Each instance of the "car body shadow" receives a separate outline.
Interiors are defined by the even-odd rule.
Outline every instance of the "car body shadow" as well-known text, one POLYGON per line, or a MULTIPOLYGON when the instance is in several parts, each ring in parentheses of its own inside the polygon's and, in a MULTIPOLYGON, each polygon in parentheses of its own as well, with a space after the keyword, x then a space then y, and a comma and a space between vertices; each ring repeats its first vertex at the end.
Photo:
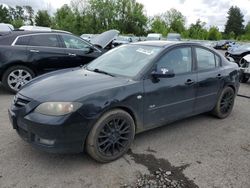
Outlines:
POLYGON ((0 84, 0 95, 13 95, 5 89, 1 83, 0 84))

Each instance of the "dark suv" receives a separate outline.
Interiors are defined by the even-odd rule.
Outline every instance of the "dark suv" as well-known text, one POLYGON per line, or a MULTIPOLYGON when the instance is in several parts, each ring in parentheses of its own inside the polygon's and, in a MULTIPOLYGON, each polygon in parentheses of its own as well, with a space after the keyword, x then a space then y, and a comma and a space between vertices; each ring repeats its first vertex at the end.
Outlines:
POLYGON ((17 92, 20 88, 22 86, 36 76, 50 71, 83 65, 98 57, 105 52, 101 49, 96 47, 81 38, 68 33, 60 32, 14 31, 7 35, 0 37, 0 80, 5 88, 12 92, 17 92))

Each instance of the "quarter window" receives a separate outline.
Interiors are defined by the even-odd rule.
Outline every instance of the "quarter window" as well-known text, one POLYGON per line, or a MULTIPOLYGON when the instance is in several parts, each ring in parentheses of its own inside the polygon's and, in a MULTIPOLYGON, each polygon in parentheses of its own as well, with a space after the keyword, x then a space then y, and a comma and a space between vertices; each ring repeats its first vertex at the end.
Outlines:
POLYGON ((46 34, 43 34, 39 35, 33 35, 30 41, 29 45, 32 46, 36 46, 53 47, 59 47, 59 44, 58 39, 56 35, 46 34))
POLYGON ((196 48, 197 62, 197 63, 198 70, 206 70, 215 68, 216 66, 215 54, 210 51, 206 50, 202 48, 196 48))
POLYGON ((162 67, 166 68, 170 70, 173 70, 175 74, 187 73, 192 71, 192 57, 191 48, 189 47, 182 47, 184 48, 179 48, 171 50, 171 51, 166 53, 159 61, 157 64, 158 67, 162 67))
POLYGON ((76 37, 68 35, 62 35, 63 41, 66 47, 66 48, 77 49, 89 49, 90 46, 82 40, 76 37))

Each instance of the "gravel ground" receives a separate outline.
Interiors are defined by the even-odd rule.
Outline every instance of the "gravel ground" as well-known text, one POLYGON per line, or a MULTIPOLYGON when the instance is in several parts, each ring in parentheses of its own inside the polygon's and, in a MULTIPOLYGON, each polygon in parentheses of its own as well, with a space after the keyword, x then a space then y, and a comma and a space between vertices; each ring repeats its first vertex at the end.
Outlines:
MULTIPOLYGON (((13 96, 6 92, 0 87, 0 188, 15 187, 21 188, 32 187, 34 188, 43 187, 55 188, 60 187, 84 188, 89 187, 93 188, 106 187, 181 187, 189 188, 198 187, 205 188, 210 187, 217 188, 250 188, 250 99, 245 97, 237 97, 234 110, 230 117, 224 120, 220 120, 205 114, 179 121, 169 125, 137 135, 130 151, 122 158, 114 162, 107 164, 99 164, 94 161, 84 154, 66 155, 59 155, 44 153, 33 148, 19 138, 14 130, 10 126, 7 114, 7 109, 13 96)), ((246 84, 241 84, 239 94, 250 97, 250 81, 246 84)))

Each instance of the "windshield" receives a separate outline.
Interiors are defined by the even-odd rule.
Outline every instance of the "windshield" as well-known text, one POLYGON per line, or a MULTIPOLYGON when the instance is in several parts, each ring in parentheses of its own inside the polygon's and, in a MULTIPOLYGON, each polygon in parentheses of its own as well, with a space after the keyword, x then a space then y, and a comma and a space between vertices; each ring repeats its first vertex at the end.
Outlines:
POLYGON ((146 46, 138 45, 123 45, 125 46, 118 47, 108 52, 90 63, 86 68, 89 70, 93 71, 97 69, 97 70, 104 71, 110 74, 124 76, 129 77, 133 77, 137 75, 145 66, 149 64, 152 59, 160 52, 161 48, 159 47, 146 46))

